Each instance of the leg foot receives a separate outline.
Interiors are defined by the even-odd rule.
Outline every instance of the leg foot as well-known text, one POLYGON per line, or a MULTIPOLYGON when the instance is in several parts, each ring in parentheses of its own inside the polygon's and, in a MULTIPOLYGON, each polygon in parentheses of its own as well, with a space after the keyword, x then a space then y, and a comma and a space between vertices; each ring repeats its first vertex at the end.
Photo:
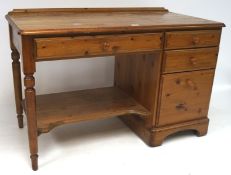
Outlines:
POLYGON ((206 126, 199 128, 201 129, 196 130, 196 135, 199 137, 205 136, 207 133, 208 129, 208 125, 204 125, 206 126))
POLYGON ((18 124, 19 128, 23 128, 24 124, 23 126, 23 115, 19 114, 18 116, 17 114, 18 124))
POLYGON ((149 144, 149 146, 154 147, 156 147, 161 146, 165 138, 155 137, 157 136, 151 136, 153 137, 149 140, 151 140, 149 144))
POLYGON ((32 168, 34 171, 38 170, 38 156, 36 153, 35 155, 31 155, 30 158, 31 158, 32 168))
POLYGON ((156 128, 152 130, 151 146, 160 146, 165 139, 169 136, 178 132, 190 130, 195 131, 196 135, 198 136, 202 136, 206 135, 208 129, 208 125, 209 121, 206 117, 206 119, 202 119, 190 122, 186 122, 181 124, 177 124, 172 126, 156 128))

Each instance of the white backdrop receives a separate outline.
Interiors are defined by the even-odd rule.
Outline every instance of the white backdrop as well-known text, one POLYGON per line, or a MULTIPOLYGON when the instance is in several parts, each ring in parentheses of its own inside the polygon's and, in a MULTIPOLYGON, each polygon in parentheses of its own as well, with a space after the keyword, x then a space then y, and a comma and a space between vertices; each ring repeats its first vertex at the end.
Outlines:
MULTIPOLYGON (((188 135, 180 135, 168 139, 163 146, 156 148, 150 148, 144 145, 142 141, 120 122, 116 119, 84 123, 76 125, 68 125, 64 127, 59 127, 48 134, 41 135, 39 138, 39 170, 36 174, 91 174, 108 174, 112 175, 125 174, 132 174, 136 175, 145 174, 162 174, 193 175, 216 174, 231 175, 230 163, 231 151, 230 152, 231 115, 230 107, 231 91, 231 50, 229 41, 231 37, 231 10, 230 12, 231 2, 228 0, 112 0, 114 1, 105 0, 0 0, 0 166, 0 174, 11 174, 15 173, 24 174, 32 174, 30 166, 29 153, 26 124, 24 119, 25 128, 20 131, 17 127, 17 123, 15 112, 9 43, 8 34, 8 26, 4 16, 9 11, 15 8, 89 7, 144 7, 163 6, 174 12, 220 21, 225 23, 227 27, 223 29, 220 52, 218 62, 209 114, 210 121, 209 132, 207 136, 199 138, 188 135)), ((53 92, 108 86, 112 85, 114 62, 113 57, 106 58, 90 59, 81 59, 68 61, 42 62, 37 65, 36 80, 36 89, 38 94, 53 92)))

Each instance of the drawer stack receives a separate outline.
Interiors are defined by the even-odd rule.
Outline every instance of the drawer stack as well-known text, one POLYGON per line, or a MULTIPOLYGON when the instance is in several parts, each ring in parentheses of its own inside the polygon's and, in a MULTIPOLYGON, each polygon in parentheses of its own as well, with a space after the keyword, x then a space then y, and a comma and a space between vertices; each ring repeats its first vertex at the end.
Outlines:
POLYGON ((212 87, 217 58, 221 32, 220 30, 204 30, 200 31, 185 31, 167 32, 166 35, 164 54, 164 58, 162 68, 161 82, 159 102, 157 126, 171 125, 203 118, 207 118, 209 103, 212 87))

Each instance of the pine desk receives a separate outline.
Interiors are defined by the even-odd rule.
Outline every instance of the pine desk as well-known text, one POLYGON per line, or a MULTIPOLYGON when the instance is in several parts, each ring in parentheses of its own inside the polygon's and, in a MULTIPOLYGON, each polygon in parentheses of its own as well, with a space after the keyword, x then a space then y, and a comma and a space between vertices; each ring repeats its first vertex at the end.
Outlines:
POLYGON ((221 31, 225 24, 208 20, 172 13, 163 8, 79 8, 77 9, 20 9, 9 12, 6 16, 9 23, 10 45, 12 52, 14 85, 17 115, 19 128, 23 128, 23 108, 27 117, 30 152, 33 171, 38 169, 38 136, 49 131, 58 125, 118 116, 142 139, 150 146, 159 146, 167 136, 176 132, 187 130, 195 130, 198 136, 206 135, 209 121, 207 116, 214 75, 218 54, 221 31), (115 74, 113 87, 40 95, 36 96, 34 75, 37 62, 89 57, 104 56, 115 55, 115 74), (22 58, 22 69, 24 76, 25 98, 22 97, 20 60, 20 54, 22 58))

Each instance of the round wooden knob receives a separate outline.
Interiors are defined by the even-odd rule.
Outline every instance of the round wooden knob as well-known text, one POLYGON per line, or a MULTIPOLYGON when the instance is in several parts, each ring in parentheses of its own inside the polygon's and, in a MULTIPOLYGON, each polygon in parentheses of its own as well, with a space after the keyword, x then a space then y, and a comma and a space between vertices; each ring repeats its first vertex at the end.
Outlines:
POLYGON ((194 37, 193 40, 193 44, 195 45, 199 44, 200 40, 200 38, 198 37, 194 37))
POLYGON ((197 63, 196 64, 196 59, 194 57, 190 57, 189 59, 192 65, 196 65, 197 63))
POLYGON ((103 48, 106 49, 107 49, 111 46, 110 45, 108 42, 104 42, 103 44, 103 48))
POLYGON ((181 110, 186 111, 188 110, 187 105, 184 103, 180 103, 175 106, 177 110, 181 110))

